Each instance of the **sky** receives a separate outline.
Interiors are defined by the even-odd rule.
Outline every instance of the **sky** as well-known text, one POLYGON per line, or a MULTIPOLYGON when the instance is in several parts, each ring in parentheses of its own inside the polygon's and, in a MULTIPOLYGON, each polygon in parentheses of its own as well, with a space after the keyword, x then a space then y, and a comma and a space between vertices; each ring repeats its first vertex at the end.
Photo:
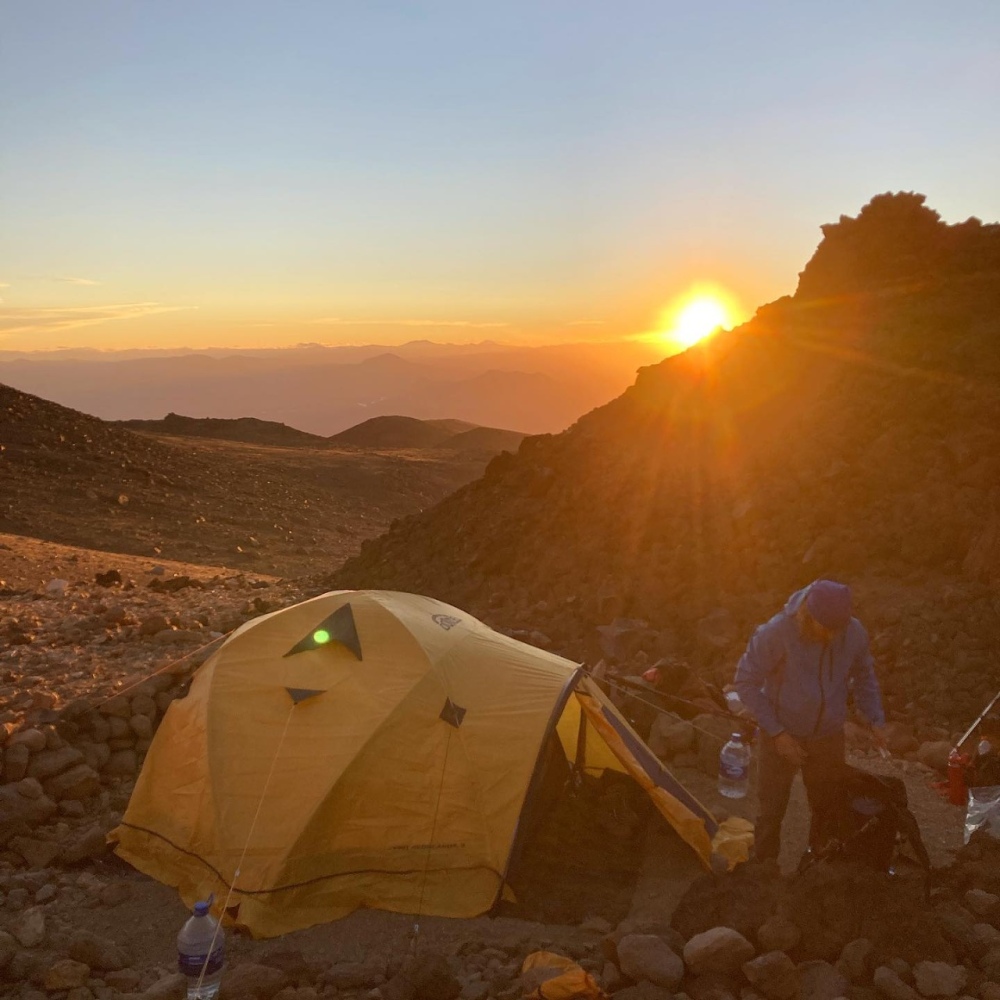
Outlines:
POLYGON ((528 0, 389 3, 382 0, 30 0, 0 7, 0 350, 291 345, 297 343, 399 343, 414 339, 543 343, 628 337, 658 329, 663 311, 700 282, 727 290, 737 319, 793 289, 820 238, 819 228, 887 190, 917 190, 949 222, 1000 219, 1000 5, 993 0, 845 0, 836 4, 785 0, 528 0))

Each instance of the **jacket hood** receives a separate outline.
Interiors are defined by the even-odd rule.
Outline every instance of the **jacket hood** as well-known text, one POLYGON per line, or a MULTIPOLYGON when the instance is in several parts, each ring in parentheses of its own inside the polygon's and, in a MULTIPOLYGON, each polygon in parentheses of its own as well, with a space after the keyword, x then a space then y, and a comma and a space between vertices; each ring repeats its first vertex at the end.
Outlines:
POLYGON ((808 593, 811 584, 796 591, 789 597, 784 606, 782 613, 789 617, 794 617, 804 601, 808 593))

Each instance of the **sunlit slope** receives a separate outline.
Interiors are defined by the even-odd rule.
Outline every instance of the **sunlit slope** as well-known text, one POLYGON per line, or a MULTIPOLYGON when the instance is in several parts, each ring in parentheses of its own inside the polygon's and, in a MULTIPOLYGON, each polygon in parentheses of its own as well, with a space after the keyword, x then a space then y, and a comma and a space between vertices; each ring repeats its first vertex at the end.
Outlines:
POLYGON ((662 634, 649 649, 686 655, 707 673, 728 676, 753 624, 775 611, 790 590, 821 575, 853 582, 893 701, 964 719, 1000 682, 993 653, 1000 629, 1000 524, 1000 226, 945 226, 912 195, 873 201, 858 217, 824 229, 824 241, 805 271, 798 294, 762 308, 750 323, 641 372, 634 386, 612 403, 590 413, 562 435, 528 438, 515 455, 495 458, 483 478, 364 547, 332 580, 338 585, 410 589, 468 607, 499 624, 540 629, 570 656, 595 659, 601 654, 596 627, 620 615, 644 619, 662 634), (880 248, 881 282, 873 286, 863 266, 873 246, 880 248))

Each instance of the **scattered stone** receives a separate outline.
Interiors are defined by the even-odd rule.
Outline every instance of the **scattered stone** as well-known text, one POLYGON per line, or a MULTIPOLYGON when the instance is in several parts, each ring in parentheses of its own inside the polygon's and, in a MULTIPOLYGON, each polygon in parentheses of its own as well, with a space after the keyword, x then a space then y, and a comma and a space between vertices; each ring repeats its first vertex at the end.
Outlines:
POLYGON ((111 882, 104 886, 99 893, 99 898, 102 905, 109 907, 117 906, 128 900, 132 894, 128 883, 124 882, 111 882))
POLYGON ((873 984, 877 992, 889 1000, 919 1000, 919 994, 902 980, 896 972, 887 966, 879 966, 875 971, 873 977, 873 984))
POLYGON ((14 837, 9 842, 9 847, 13 850, 18 852, 32 868, 40 869, 49 868, 60 853, 60 846, 57 842, 26 837, 14 837))
POLYGON ((18 949, 18 943, 14 937, 5 931, 0 931, 0 969, 6 968, 14 957, 18 949))
POLYGON ((129 967, 128 957, 123 949, 114 942, 87 931, 77 931, 72 936, 69 946, 70 957, 99 971, 117 971, 129 967))
POLYGON ((843 949, 836 968, 849 980, 853 983, 860 983, 868 978, 870 958, 875 948, 869 939, 860 938, 848 943, 843 949))
POLYGON ((85 763, 80 763, 47 781, 44 786, 46 794, 52 799, 57 802, 67 799, 72 800, 85 800, 100 792, 100 775, 85 763))
POLYGON ((19 943, 26 948, 35 948, 44 941, 46 934, 46 925, 44 909, 40 906, 34 906, 22 912, 12 927, 12 933, 19 943))
POLYGON ((801 931, 799 927, 785 916, 775 914, 762 924, 757 932, 758 944, 764 952, 777 951, 790 952, 798 945, 801 939, 801 931))
POLYGON ((624 937, 618 942, 617 950, 619 967, 626 976, 637 982, 644 980, 671 990, 678 987, 684 975, 684 962, 661 937, 649 934, 632 934, 624 937))
POLYGON ((834 1000, 847 994, 849 984, 847 978, 828 962, 820 960, 802 962, 798 967, 801 983, 800 1000, 834 1000))
POLYGON ((735 972, 754 956, 755 950, 752 944, 739 932, 729 927, 715 927, 691 938, 684 947, 683 956, 685 964, 692 973, 697 974, 709 972, 727 974, 735 972))
POLYGON ((74 865, 89 860, 101 857, 109 851, 104 830, 98 825, 90 827, 81 833, 72 841, 63 847, 60 856, 61 863, 65 865, 74 865))
POLYGON ((46 745, 46 738, 44 733, 37 729, 32 728, 15 732, 8 741, 8 746, 24 746, 31 752, 39 752, 45 749, 46 745))
POLYGON ((921 961, 912 968, 917 991, 924 997, 953 997, 959 994, 966 984, 968 974, 964 967, 950 965, 944 962, 921 961))
POLYGON ((136 970, 130 968, 121 970, 106 972, 102 973, 102 978, 107 985, 122 992, 132 992, 139 989, 141 978, 136 970))
POLYGON ((50 991, 67 990, 86 985, 90 975, 90 969, 86 964, 70 959, 63 959, 52 965, 45 974, 44 983, 45 989, 50 991))
MULTIPOLYGON (((186 1000, 188 983, 187 977, 179 973, 174 973, 161 978, 144 991, 141 995, 142 1000, 186 1000)), ((247 994, 248 998, 254 994, 247 994)))
POLYGON ((55 885, 48 883, 44 885, 35 893, 34 902, 40 905, 51 901, 57 897, 58 891, 55 885))
MULTIPOLYGON (((454 1000, 460 995, 461 986, 452 974, 446 958, 442 955, 431 952, 426 952, 415 957, 407 959, 398 973, 380 989, 384 1000, 454 1000)), ((515 984, 513 995, 520 996, 520 987, 515 984)))
POLYGON ((324 984, 331 986, 340 991, 367 989, 373 989, 385 982, 385 968, 371 963, 339 963, 332 966, 323 973, 322 980, 324 984))
POLYGON ((287 984, 285 974, 279 970, 268 966, 255 963, 245 963, 229 970, 224 974, 218 1000, 270 1000, 287 984))
POLYGON ((676 1000, 685 994, 673 994, 671 990, 661 987, 649 982, 643 982, 619 990, 614 993, 615 1000, 676 1000))
POLYGON ((770 1000, 789 1000, 798 995, 800 986, 800 973, 792 961, 784 952, 772 951, 759 956, 752 960, 744 963, 742 967, 744 974, 756 991, 770 1000))
POLYGON ((118 749, 112 752, 102 772, 110 776, 127 777, 137 776, 139 769, 138 757, 134 749, 118 749))
POLYGON ((964 895, 964 901, 969 910, 978 916, 986 917, 995 911, 1000 900, 1000 896, 981 889, 975 888, 967 891, 964 895))
POLYGON ((65 746, 57 750, 45 750, 34 755, 28 765, 28 776, 43 781, 63 772, 77 764, 83 761, 83 754, 73 746, 65 746))
POLYGON ((921 744, 916 752, 916 758, 918 762, 943 774, 947 771, 948 760, 952 747, 951 741, 933 741, 921 744))

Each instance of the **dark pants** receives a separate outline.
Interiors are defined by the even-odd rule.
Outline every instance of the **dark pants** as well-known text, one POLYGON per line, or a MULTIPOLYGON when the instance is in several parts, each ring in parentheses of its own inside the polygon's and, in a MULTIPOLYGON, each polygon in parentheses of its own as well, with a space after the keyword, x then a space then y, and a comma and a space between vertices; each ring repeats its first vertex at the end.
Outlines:
MULTIPOLYGON (((759 817, 756 823, 754 857, 759 860, 776 859, 780 851, 781 826, 788 804, 791 787, 797 768, 778 754, 771 737, 762 733, 760 755, 759 782, 759 817)), ((805 759, 801 770, 811 814, 809 848, 821 846, 815 842, 821 829, 825 812, 832 806, 845 762, 844 736, 841 732, 830 736, 799 740, 805 751, 805 759)))

